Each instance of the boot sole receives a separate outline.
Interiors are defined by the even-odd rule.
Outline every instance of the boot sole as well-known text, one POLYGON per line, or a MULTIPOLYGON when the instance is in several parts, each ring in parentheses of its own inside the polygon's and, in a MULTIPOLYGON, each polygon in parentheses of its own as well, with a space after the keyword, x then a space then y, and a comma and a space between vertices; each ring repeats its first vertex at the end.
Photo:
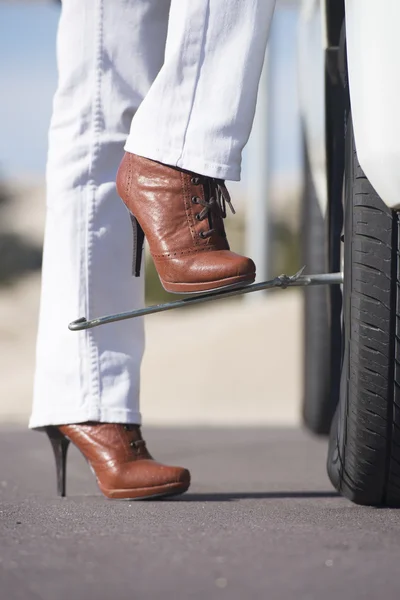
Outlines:
POLYGON ((167 282, 160 278, 160 281, 165 291, 176 294, 193 294, 207 292, 219 291, 233 289, 246 286, 254 283, 256 274, 252 272, 252 274, 240 277, 234 277, 210 282, 198 283, 175 283, 167 282))
POLYGON ((98 484, 101 492, 109 499, 118 499, 141 500, 152 499, 178 495, 185 493, 188 489, 190 485, 190 481, 189 483, 174 483, 161 486, 157 486, 145 488, 130 489, 130 490, 123 489, 107 490, 98 484))

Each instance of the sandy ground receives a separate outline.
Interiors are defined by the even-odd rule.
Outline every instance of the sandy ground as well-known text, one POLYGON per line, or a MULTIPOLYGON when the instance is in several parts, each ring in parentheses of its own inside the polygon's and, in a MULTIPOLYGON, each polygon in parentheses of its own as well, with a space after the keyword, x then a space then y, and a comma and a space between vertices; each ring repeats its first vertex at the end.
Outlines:
POLYGON ((235 424, 297 424, 301 391, 300 362, 300 325, 301 297, 297 292, 277 292, 260 301, 210 305, 206 310, 149 317, 147 321, 148 350, 143 367, 143 413, 150 423, 235 424), (174 343, 171 349, 171 332, 174 343))
MULTIPOLYGON (((210 424, 214 425, 265 424, 296 425, 299 421, 299 410, 301 394, 301 291, 274 291, 268 295, 243 301, 217 302, 198 309, 188 309, 148 317, 146 322, 147 348, 142 373, 142 410, 145 422, 149 424, 210 424)), ((34 352, 39 300, 40 276, 36 274, 24 278, 12 287, 0 289, 0 420, 12 422, 19 421, 26 422, 29 416, 34 365, 34 352)), ((26 211, 27 193, 22 193, 12 205, 12 213, 3 218, 2 223, 32 237, 36 241, 41 239, 43 228, 43 189, 39 186, 29 193, 30 210, 26 211)))

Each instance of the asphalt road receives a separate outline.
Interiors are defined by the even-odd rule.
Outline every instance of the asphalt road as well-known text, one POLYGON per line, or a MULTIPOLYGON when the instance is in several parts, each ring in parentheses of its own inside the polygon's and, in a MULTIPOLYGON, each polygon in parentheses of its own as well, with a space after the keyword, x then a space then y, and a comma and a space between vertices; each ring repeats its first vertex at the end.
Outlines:
POLYGON ((67 499, 56 498, 51 449, 43 434, 2 427, 0 433, 0 600, 159 600, 267 599, 272 600, 340 600, 398 599, 400 595, 400 511, 358 507, 334 494, 325 474, 326 444, 297 430, 248 429, 179 431, 167 429, 145 431, 151 451, 161 459, 188 466, 193 473, 192 490, 180 499, 142 502, 109 501, 100 496, 86 463, 74 449, 70 452, 67 499))

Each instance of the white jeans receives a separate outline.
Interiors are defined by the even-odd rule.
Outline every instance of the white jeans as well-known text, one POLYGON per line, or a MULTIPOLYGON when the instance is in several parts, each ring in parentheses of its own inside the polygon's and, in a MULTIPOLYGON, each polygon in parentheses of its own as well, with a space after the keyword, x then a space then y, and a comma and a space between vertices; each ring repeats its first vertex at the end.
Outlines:
POLYGON ((84 315, 89 318, 139 307, 143 304, 143 279, 132 277, 132 233, 129 217, 115 190, 115 175, 125 147, 127 151, 202 174, 224 179, 240 179, 241 152, 248 139, 254 115, 258 84, 275 0, 79 0, 63 0, 57 47, 59 78, 50 130, 47 175, 47 214, 34 398, 30 427, 93 421, 131 423, 141 423, 139 404, 140 368, 144 345, 143 321, 134 319, 83 332, 69 332, 67 322, 84 315))

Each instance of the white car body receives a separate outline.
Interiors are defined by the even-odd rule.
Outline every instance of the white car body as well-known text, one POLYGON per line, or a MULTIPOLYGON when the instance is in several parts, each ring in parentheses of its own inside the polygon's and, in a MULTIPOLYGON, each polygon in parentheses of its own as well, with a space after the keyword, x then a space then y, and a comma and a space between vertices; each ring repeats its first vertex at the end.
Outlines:
MULTIPOLYGON (((394 209, 400 209, 400 39, 398 27, 400 20, 400 0, 345 0, 348 66, 350 97, 356 147, 360 165, 373 186, 387 206, 394 209)), ((301 109, 314 181, 322 210, 326 210, 326 186, 321 185, 322 178, 326 182, 325 152, 321 150, 325 144, 324 95, 324 75, 323 60, 326 37, 324 33, 324 0, 303 0, 300 23, 299 48, 300 74, 299 78, 301 109), (319 50, 322 60, 316 49, 319 40, 319 50), (319 102, 319 108, 314 107, 319 102)))
POLYGON ((298 74, 300 107, 303 131, 305 136, 308 155, 313 181, 321 211, 324 216, 327 208, 327 182, 325 139, 325 92, 324 51, 326 47, 325 22, 323 15, 323 3, 319 0, 303 0, 300 13, 298 55, 298 74))

